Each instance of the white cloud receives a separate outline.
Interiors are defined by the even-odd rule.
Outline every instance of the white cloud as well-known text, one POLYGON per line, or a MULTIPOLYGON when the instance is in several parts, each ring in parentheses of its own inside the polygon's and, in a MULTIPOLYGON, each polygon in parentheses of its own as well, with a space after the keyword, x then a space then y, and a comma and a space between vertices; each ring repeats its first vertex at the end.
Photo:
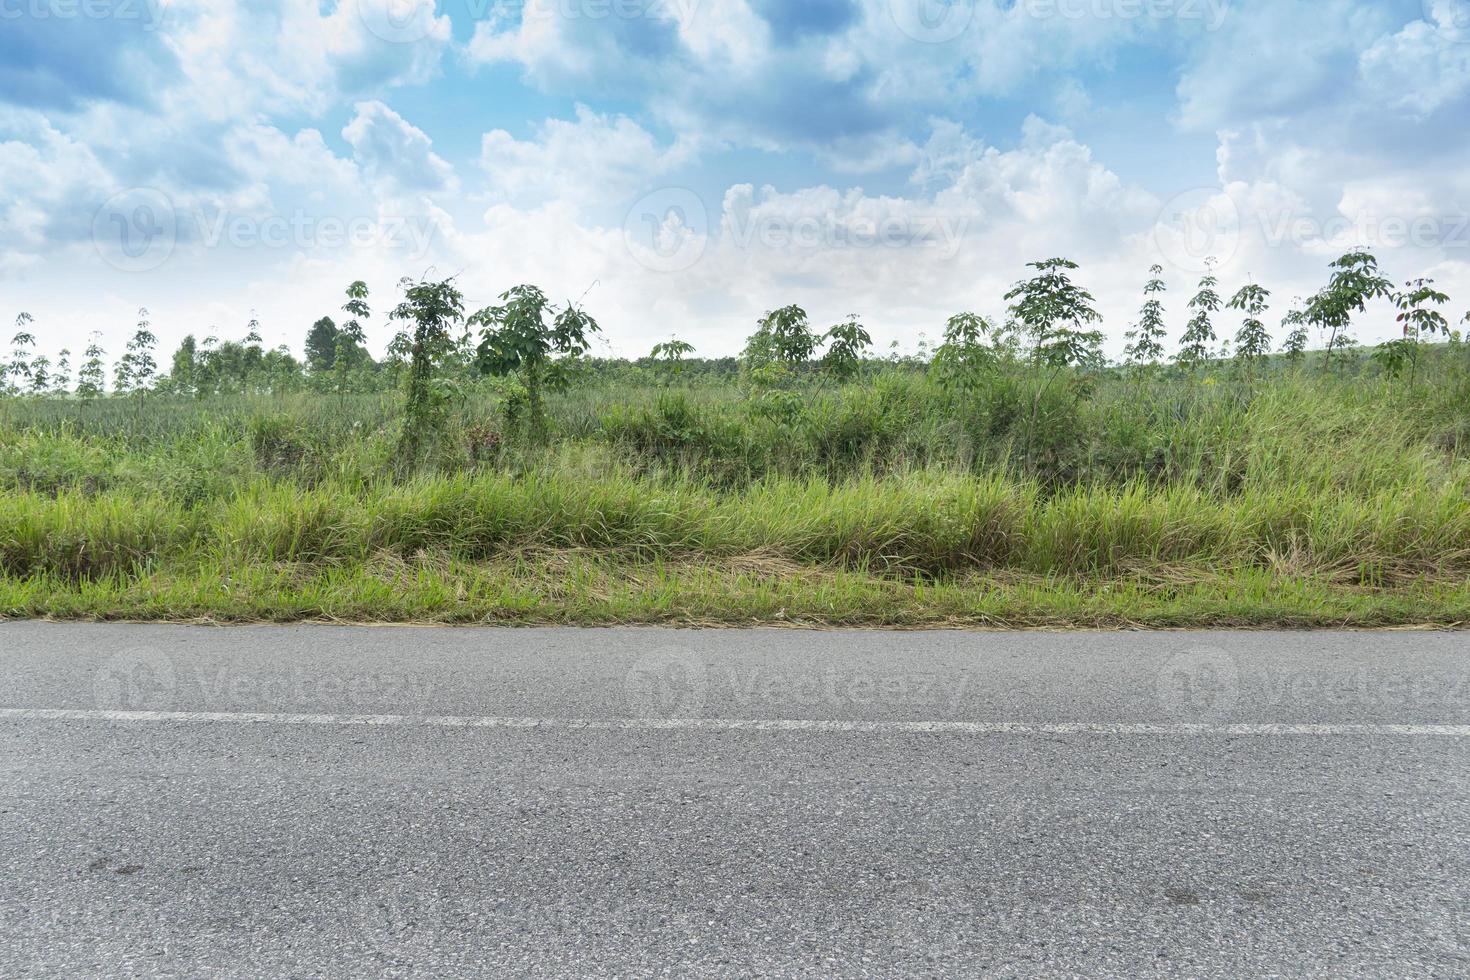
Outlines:
POLYGON ((484 135, 480 163, 489 177, 491 192, 497 197, 521 204, 561 200, 578 206, 619 201, 675 167, 692 159, 694 147, 686 142, 662 148, 651 134, 628 117, 600 114, 578 104, 575 120, 548 119, 537 128, 535 140, 519 141, 502 129, 484 135))
POLYGON ((380 101, 357 102, 355 116, 342 131, 343 138, 352 146, 355 158, 369 176, 379 181, 388 193, 436 192, 452 190, 456 183, 453 167, 432 151, 432 142, 427 135, 380 101))

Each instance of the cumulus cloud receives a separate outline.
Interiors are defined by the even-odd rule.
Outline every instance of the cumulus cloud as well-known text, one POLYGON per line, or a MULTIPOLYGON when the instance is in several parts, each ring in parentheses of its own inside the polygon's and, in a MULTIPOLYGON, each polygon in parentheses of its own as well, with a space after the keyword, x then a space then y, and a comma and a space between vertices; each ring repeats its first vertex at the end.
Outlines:
MULTIPOLYGON (((643 100, 664 124, 682 133, 773 149, 800 147, 819 153, 825 162, 856 172, 911 164, 914 148, 902 135, 914 119, 976 98, 1013 96, 1034 85, 1055 93, 1058 73, 1107 63, 1129 45, 1161 43, 1177 34, 1194 34, 1213 26, 1208 19, 1070 16, 1065 5, 965 3, 950 7, 958 29, 937 38, 924 33, 931 21, 908 9, 928 0, 830 0, 802 5, 745 0, 716 4, 667 1, 629 8, 637 16, 588 16, 581 6, 550 0, 528 0, 518 11, 478 23, 467 53, 475 63, 520 65, 530 83, 550 92, 581 92, 594 85, 613 95, 643 100)), ((1061 101, 1075 110, 1080 104, 1077 86, 1063 83, 1061 101)), ((1216 5, 1186 5, 1209 13, 1216 5)))
POLYGON ((1399 5, 1343 0, 1138 5, 1162 14, 1127 16, 1130 5, 859 0, 650 0, 645 6, 541 0, 491 5, 472 32, 429 0, 340 0, 336 2, 172 0, 155 31, 5 24, 0 47, 0 124, 0 272, 55 329, 79 331, 147 302, 166 343, 185 330, 243 322, 251 306, 295 344, 306 322, 340 305, 340 282, 365 277, 381 298, 406 271, 457 270, 473 303, 522 280, 586 300, 625 354, 677 330, 709 353, 732 352, 767 305, 801 301, 820 323, 857 311, 881 339, 933 338, 956 309, 1004 315, 1000 297, 1029 261, 1063 253, 1083 263, 1080 279, 1097 294, 1116 350, 1151 263, 1165 263, 1176 320, 1206 252, 1219 254, 1224 288, 1255 278, 1285 298, 1319 286, 1334 248, 1372 244, 1396 279, 1429 271, 1451 287, 1470 288, 1470 267, 1453 221, 1470 207, 1464 119, 1470 100, 1470 51, 1444 19, 1459 0, 1399 5), (101 259, 91 240, 99 208, 129 189, 159 190, 178 217, 178 239, 166 264, 151 276, 121 273, 101 259), (1097 118, 1126 96, 1136 131, 1106 133, 1097 118), (336 246, 322 228, 347 223, 375 232, 336 246), (392 218, 420 221, 411 244, 383 230, 392 218), (283 241, 260 244, 259 230, 291 225, 283 241), (1177 183, 1205 185, 1174 198, 1177 183), (257 236, 233 242, 234 224, 257 236))
POLYGON ((427 135, 380 101, 357 103, 355 116, 342 132, 343 138, 351 145, 355 158, 369 176, 382 182, 386 190, 393 193, 447 191, 455 186, 454 168, 432 151, 432 142, 427 135))
POLYGON ((577 105, 574 120, 550 119, 540 124, 533 140, 518 141, 503 129, 484 134, 480 161, 494 195, 525 205, 559 200, 579 205, 620 200, 693 157, 694 147, 686 141, 662 147, 651 133, 627 117, 600 114, 583 105, 577 105))

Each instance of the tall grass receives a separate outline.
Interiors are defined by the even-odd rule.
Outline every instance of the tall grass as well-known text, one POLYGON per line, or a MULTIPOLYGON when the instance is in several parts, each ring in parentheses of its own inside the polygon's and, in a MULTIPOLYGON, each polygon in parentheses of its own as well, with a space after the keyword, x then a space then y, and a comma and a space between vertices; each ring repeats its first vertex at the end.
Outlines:
POLYGON ((1312 577, 1349 588, 1393 588, 1412 581, 1463 581, 1470 572, 1470 392, 1460 371, 1445 369, 1414 389, 1378 380, 1285 374, 1251 385, 1224 376, 1074 377, 1043 392, 1024 371, 1001 373, 965 393, 941 388, 916 371, 896 369, 845 387, 807 379, 795 415, 762 413, 750 393, 721 380, 694 387, 579 388, 550 400, 551 439, 525 440, 505 424, 493 393, 472 393, 456 407, 455 434, 429 468, 403 481, 386 475, 397 432, 397 402, 390 397, 301 395, 134 404, 12 401, 0 405, 0 579, 34 583, 126 583, 203 568, 260 582, 291 568, 346 575, 375 563, 440 561, 470 568, 530 555, 582 554, 635 563, 700 560, 742 567, 853 573, 891 582, 1025 576, 1177 582, 1208 574, 1312 577), (1023 454, 1022 430, 1034 403, 1040 421, 1023 454))
POLYGON ((638 476, 606 476, 591 482, 557 472, 428 476, 400 485, 381 484, 362 490, 335 484, 255 483, 234 497, 194 507, 128 492, 17 494, 0 499, 0 567, 9 575, 51 574, 77 579, 133 574, 160 565, 216 560, 239 565, 293 563, 353 565, 387 552, 407 559, 437 553, 456 560, 481 561, 519 551, 592 550, 649 558, 758 556, 900 576, 1008 569, 1043 575, 1106 575, 1175 566, 1289 568, 1298 573, 1355 574, 1367 585, 1387 578, 1456 576, 1470 571, 1470 480, 1462 475, 1448 484, 1400 486, 1355 496, 1322 494, 1308 485, 1217 498, 1195 487, 1076 487, 1056 494, 999 476, 978 479, 944 470, 916 470, 882 479, 867 476, 846 482, 774 477, 739 493, 638 476))

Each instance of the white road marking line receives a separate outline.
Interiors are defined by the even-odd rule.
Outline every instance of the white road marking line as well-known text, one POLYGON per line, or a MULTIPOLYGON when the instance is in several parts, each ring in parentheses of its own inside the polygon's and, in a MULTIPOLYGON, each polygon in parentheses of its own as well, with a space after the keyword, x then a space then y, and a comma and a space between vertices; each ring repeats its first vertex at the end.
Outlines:
POLYGON ((1470 725, 1382 724, 1245 724, 1167 723, 1148 724, 817 720, 694 718, 566 718, 269 713, 0 708, 0 721, 73 721, 127 723, 222 723, 260 725, 333 727, 338 726, 503 729, 746 732, 979 735, 1067 735, 1082 734, 1139 736, 1305 736, 1328 737, 1375 736, 1421 736, 1470 738, 1470 725))

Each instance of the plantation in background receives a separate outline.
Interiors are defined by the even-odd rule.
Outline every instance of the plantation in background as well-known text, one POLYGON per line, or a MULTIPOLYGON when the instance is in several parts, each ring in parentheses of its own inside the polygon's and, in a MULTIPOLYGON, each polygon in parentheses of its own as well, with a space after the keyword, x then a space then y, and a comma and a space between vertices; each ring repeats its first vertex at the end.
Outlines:
POLYGON ((1324 291, 1287 313, 1278 339, 1265 326, 1271 294, 1251 284, 1224 298, 1210 274, 1199 284, 1173 342, 1160 269, 1148 281, 1123 364, 1104 364, 1092 301, 1066 260, 1044 261, 1008 295, 1008 323, 957 314, 932 352, 878 358, 859 318, 816 332, 799 306, 764 316, 739 358, 706 360, 674 338, 635 363, 587 358, 597 323, 576 305, 554 306, 534 286, 510 290, 497 305, 468 315, 453 282, 405 283, 388 358, 376 362, 363 346, 372 311, 365 286, 349 287, 341 325, 325 317, 309 328, 305 362, 261 348, 254 325, 243 343, 185 342, 160 375, 145 315, 107 387, 95 343, 73 384, 61 362, 36 356, 28 322, 15 342, 0 412, 0 612, 15 615, 198 619, 1033 625, 1371 625, 1470 620, 1470 352, 1441 311, 1449 300, 1422 279, 1394 289, 1368 254, 1353 253, 1334 263, 1324 291), (1370 352, 1354 348, 1350 331, 1376 298, 1394 304, 1403 336, 1370 352), (1315 330, 1326 348, 1306 349, 1315 330))

